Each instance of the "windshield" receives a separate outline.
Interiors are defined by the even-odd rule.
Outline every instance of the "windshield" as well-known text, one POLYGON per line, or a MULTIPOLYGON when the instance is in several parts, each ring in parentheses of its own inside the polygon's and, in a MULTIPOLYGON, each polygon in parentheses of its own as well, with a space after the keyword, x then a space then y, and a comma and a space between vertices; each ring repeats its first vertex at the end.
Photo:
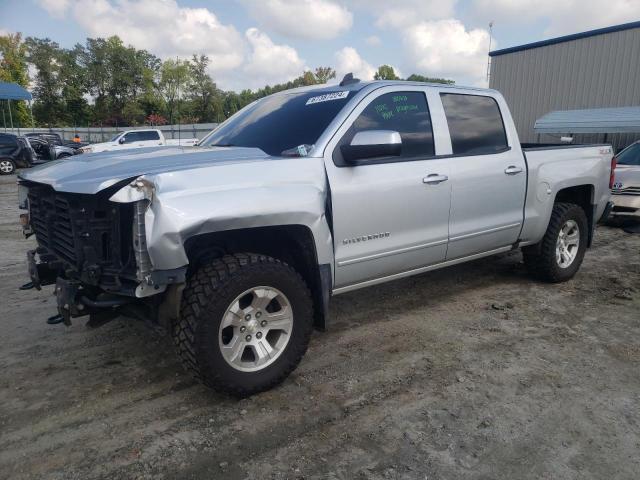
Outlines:
POLYGON ((638 142, 625 149, 616 156, 617 163, 623 165, 640 165, 640 142, 638 142))
POLYGON ((108 141, 113 142, 114 142, 120 137, 122 133, 120 133, 122 132, 118 133, 108 141))
POLYGON ((237 146, 258 148, 270 155, 305 156, 331 122, 348 101, 353 92, 346 91, 314 92, 280 94, 267 97, 249 105, 221 125, 199 144, 203 146, 237 146))

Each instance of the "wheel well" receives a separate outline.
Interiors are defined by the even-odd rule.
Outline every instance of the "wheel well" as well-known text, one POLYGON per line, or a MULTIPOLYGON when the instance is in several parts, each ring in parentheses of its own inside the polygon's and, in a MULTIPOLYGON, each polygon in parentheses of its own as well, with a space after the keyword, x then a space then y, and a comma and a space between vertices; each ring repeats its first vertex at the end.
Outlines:
POLYGON ((589 226, 588 237, 588 246, 590 246, 593 238, 594 220, 594 214, 593 197, 594 187, 591 185, 580 185, 563 189, 558 192, 555 199, 555 203, 563 202, 576 204, 583 209, 587 218, 589 226))
POLYGON ((248 252, 271 256, 285 262, 295 269, 303 278, 312 292, 314 304, 314 325, 320 329, 325 330, 328 298, 331 286, 323 276, 318 261, 313 235, 308 227, 301 225, 283 225, 232 230, 202 234, 188 239, 185 243, 185 249, 189 262, 188 274, 194 271, 198 266, 207 261, 228 254, 248 252))

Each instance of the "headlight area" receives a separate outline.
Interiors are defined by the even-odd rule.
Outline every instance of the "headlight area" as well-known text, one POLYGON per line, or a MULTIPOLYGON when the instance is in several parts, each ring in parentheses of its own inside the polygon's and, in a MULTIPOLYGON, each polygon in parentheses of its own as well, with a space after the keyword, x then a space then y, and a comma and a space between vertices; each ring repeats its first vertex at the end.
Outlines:
POLYGON ((135 290, 136 297, 143 298, 162 293, 171 285, 185 283, 186 267, 167 271, 154 269, 147 247, 146 214, 153 201, 155 193, 155 185, 149 180, 143 177, 138 177, 113 195, 109 201, 124 203, 132 205, 132 233, 133 237, 132 241, 136 267, 136 278, 139 283, 135 290))

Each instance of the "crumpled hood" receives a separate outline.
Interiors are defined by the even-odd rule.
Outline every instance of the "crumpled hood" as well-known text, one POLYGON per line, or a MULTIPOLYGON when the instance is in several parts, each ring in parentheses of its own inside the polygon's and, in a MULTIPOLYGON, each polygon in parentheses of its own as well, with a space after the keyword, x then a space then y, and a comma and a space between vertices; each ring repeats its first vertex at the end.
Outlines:
POLYGON ((241 162, 260 161, 277 159, 256 148, 232 147, 168 147, 164 146, 104 152, 92 154, 82 154, 55 161, 21 172, 19 179, 51 185, 57 191, 93 194, 111 186, 120 181, 146 174, 152 174, 200 168, 219 164, 221 165, 241 162))

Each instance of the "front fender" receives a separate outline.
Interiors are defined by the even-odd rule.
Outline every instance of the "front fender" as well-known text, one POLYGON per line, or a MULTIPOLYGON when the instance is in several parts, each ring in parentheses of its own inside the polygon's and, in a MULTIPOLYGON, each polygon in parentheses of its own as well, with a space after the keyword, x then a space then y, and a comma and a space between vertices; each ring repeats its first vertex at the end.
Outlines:
MULTIPOLYGON (((327 188, 324 167, 321 159, 307 158, 297 158, 273 161, 231 165, 157 174, 141 177, 154 186, 150 205, 145 214, 147 248, 154 270, 170 270, 189 264, 184 245, 189 238, 202 234, 255 227, 286 225, 304 225, 312 232, 319 264, 333 264, 333 252, 332 237, 325 214, 327 188)), ((130 195, 132 201, 136 195, 130 195)))

